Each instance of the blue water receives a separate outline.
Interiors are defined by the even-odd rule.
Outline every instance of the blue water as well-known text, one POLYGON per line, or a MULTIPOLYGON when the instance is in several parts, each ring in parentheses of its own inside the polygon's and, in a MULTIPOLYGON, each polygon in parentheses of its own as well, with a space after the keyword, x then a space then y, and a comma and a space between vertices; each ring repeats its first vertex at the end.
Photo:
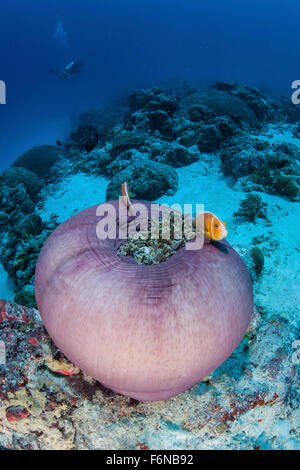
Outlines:
POLYGON ((103 106, 111 101, 120 99, 130 90, 163 82, 173 84, 187 80, 192 83, 205 84, 218 80, 238 80, 245 84, 254 85, 271 94, 290 94, 291 81, 299 78, 299 51, 300 33, 299 24, 300 4, 298 0, 250 0, 208 0, 58 0, 1 0, 0 13, 0 79, 7 83, 7 105, 0 105, 0 169, 5 168, 28 147, 39 144, 53 143, 67 131, 73 116, 81 110, 103 106), (63 82, 47 72, 50 67, 64 67, 72 59, 84 60, 83 72, 63 82), (53 35, 60 24, 61 37, 53 35))

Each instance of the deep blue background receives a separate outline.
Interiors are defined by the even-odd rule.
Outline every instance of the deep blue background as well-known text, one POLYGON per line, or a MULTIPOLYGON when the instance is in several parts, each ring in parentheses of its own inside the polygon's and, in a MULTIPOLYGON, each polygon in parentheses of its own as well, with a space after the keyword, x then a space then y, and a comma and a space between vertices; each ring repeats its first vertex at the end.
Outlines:
POLYGON ((74 0, 0 0, 0 79, 7 82, 7 105, 0 105, 0 169, 6 167, 23 151, 34 144, 53 143, 64 134, 72 116, 79 111, 87 108, 100 106, 136 87, 150 86, 164 80, 170 82, 189 80, 195 83, 208 83, 217 79, 236 80, 263 88, 274 94, 290 94, 291 81, 300 78, 300 4, 298 0, 74 0), (73 57, 86 61, 82 73, 66 81, 61 81, 47 72, 50 67, 66 65, 73 57), (64 28, 67 33, 68 44, 66 48, 52 37, 59 18, 63 21, 64 28))

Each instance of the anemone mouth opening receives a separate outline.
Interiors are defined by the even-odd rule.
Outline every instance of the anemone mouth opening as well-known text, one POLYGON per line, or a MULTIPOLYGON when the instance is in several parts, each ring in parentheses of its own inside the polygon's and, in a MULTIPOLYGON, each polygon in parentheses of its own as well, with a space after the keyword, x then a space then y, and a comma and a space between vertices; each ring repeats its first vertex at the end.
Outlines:
POLYGON ((149 218, 146 223, 147 228, 143 230, 136 229, 136 233, 130 236, 122 243, 117 252, 118 256, 123 257, 130 257, 134 258, 137 264, 156 265, 166 261, 180 249, 185 246, 187 242, 193 239, 197 235, 193 227, 191 215, 181 213, 178 211, 171 211, 159 216, 157 219, 149 218))

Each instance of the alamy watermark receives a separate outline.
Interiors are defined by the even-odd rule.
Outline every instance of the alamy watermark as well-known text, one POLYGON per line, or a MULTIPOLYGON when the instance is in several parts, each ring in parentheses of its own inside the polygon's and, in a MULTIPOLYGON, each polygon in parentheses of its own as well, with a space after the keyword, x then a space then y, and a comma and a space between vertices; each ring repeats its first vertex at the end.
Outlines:
POLYGON ((296 365, 300 364, 300 340, 295 340, 292 344, 292 348, 297 350, 292 354, 292 363, 296 365))
POLYGON ((6 104, 6 85, 4 81, 0 80, 0 104, 6 104))
POLYGON ((178 240, 184 237, 190 241, 185 245, 185 249, 190 250, 197 250, 201 249, 204 243, 204 204, 196 204, 196 217, 192 218, 191 213, 193 208, 193 204, 184 204, 183 212, 180 204, 173 204, 172 206, 155 204, 146 205, 140 202, 131 204, 129 210, 124 200, 124 198, 120 197, 118 211, 114 205, 108 202, 97 206, 96 216, 101 218, 97 224, 96 228, 96 232, 98 239, 125 240, 129 238, 156 239, 162 238, 169 239, 172 230, 174 240, 178 240), (149 229, 149 220, 151 224, 149 229))
POLYGON ((6 347, 4 341, 0 341, 0 366, 6 364, 6 347))
POLYGON ((300 80, 294 80, 292 83, 291 87, 295 90, 292 94, 291 96, 291 100, 294 105, 299 105, 300 103, 300 80))

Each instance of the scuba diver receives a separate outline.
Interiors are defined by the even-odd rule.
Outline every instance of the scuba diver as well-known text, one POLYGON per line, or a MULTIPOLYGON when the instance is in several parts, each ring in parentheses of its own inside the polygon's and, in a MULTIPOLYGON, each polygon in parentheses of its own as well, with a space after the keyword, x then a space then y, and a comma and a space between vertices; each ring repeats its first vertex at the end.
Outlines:
POLYGON ((83 65, 83 61, 71 61, 65 68, 61 69, 49 69, 49 73, 55 74, 58 78, 63 79, 68 78, 72 75, 76 74, 80 72, 83 65))

